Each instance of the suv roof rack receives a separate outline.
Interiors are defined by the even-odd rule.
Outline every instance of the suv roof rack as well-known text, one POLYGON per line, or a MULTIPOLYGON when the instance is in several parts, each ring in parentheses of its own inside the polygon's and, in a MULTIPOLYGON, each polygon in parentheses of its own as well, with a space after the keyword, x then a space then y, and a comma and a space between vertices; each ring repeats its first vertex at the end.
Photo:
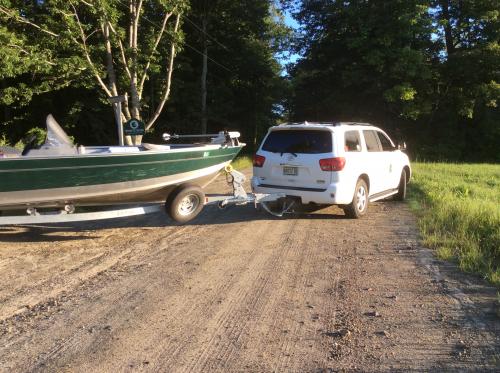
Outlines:
POLYGON ((368 126, 372 126, 372 124, 364 122, 339 122, 335 125, 353 125, 368 126))
POLYGON ((281 126, 285 126, 304 125, 315 125, 332 126, 351 125, 372 126, 372 124, 363 122, 313 122, 306 121, 302 122, 297 122, 283 123, 279 125, 281 126))

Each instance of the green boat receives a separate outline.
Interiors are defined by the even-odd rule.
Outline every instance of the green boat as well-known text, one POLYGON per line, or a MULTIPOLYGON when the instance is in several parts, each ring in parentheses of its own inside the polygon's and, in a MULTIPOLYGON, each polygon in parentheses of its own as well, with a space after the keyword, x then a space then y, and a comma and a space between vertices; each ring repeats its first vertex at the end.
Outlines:
POLYGON ((184 221, 192 219, 202 209, 204 196, 201 189, 212 181, 236 156, 245 144, 239 142, 239 132, 221 132, 210 137, 209 144, 188 144, 156 145, 144 143, 138 146, 74 146, 71 141, 51 115, 47 119, 47 137, 45 143, 38 148, 29 143, 21 154, 0 153, 0 210, 54 208, 60 208, 70 212, 77 206, 94 206, 151 202, 167 202, 167 210, 175 220, 184 221))

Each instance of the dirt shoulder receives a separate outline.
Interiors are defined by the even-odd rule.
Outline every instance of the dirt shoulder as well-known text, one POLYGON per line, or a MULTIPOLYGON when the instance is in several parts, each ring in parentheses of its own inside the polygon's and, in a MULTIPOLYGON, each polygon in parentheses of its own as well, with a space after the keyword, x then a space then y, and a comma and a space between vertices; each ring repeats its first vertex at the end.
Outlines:
MULTIPOLYGON (((178 226, 161 214, 109 222, 63 226, 0 228, 0 371, 231 371, 420 371, 497 371, 500 367, 500 323, 495 306, 496 291, 480 279, 458 272, 453 265, 437 261, 429 250, 420 245, 414 217, 404 203, 387 202, 373 204, 365 220, 346 220, 340 209, 328 208, 309 214, 276 219, 247 206, 222 211, 209 207, 190 225, 178 226)), ((213 192, 227 192, 222 178, 210 187, 213 192)))

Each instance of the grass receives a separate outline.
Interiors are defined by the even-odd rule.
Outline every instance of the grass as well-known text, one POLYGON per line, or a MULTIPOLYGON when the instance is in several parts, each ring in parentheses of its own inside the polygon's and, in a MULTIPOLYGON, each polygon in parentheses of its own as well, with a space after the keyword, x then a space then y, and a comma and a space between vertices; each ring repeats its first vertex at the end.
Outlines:
POLYGON ((252 167, 252 157, 247 155, 240 155, 230 164, 237 170, 242 170, 246 168, 252 167))
POLYGON ((418 215, 420 230, 426 245, 436 250, 437 256, 442 259, 455 261, 463 271, 478 273, 495 285, 500 287, 500 165, 478 164, 415 163, 413 163, 413 179, 410 185, 409 196, 411 206, 418 215))

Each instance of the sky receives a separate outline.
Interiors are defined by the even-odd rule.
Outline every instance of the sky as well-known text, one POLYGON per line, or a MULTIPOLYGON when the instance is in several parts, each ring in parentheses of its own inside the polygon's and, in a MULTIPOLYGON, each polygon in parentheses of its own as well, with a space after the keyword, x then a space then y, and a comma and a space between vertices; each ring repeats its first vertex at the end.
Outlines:
POLYGON ((288 11, 287 13, 286 11, 285 16, 285 23, 289 26, 295 29, 297 29, 299 26, 297 22, 293 18, 288 11))
MULTIPOLYGON (((284 68, 286 64, 296 62, 300 55, 296 54, 287 54, 289 55, 284 55, 279 57, 279 61, 284 68)), ((299 28, 299 24, 293 18, 289 12, 285 12, 285 24, 290 27, 294 29, 298 29, 299 28)))

